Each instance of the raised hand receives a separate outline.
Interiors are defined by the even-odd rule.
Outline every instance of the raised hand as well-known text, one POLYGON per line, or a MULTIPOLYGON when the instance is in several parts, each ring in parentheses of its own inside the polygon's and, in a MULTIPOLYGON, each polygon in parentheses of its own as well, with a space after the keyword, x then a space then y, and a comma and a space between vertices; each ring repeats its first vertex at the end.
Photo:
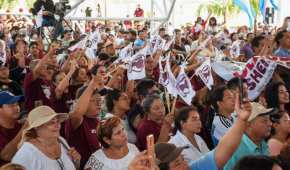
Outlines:
POLYGON ((242 105, 240 105, 239 97, 240 96, 236 95, 235 106, 235 110, 238 116, 238 118, 239 118, 244 121, 247 121, 251 114, 252 107, 251 106, 250 102, 248 100, 244 100, 242 103, 242 105))
POLYGON ((159 168, 155 164, 151 169, 149 165, 149 161, 151 158, 147 155, 146 151, 144 151, 142 152, 133 159, 129 165, 128 170, 158 170, 159 168))

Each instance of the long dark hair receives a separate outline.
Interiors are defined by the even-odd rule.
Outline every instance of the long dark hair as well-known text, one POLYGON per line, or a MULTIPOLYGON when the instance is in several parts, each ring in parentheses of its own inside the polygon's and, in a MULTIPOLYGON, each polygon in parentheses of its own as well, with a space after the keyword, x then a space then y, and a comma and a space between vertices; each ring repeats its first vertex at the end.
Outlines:
POLYGON ((282 82, 277 81, 273 82, 268 86, 266 88, 265 92, 265 96, 267 104, 267 107, 270 108, 275 108, 279 109, 280 108, 279 93, 279 88, 280 86, 284 86, 286 85, 282 82))

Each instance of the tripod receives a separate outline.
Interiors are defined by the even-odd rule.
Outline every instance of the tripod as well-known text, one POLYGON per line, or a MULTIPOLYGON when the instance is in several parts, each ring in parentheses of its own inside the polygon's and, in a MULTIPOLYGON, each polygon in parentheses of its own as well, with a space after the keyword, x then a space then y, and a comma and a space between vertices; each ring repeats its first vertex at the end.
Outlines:
POLYGON ((64 21, 66 24, 70 29, 71 30, 72 30, 74 34, 75 32, 71 26, 68 22, 68 21, 64 19, 64 14, 62 13, 63 14, 59 14, 59 18, 60 17, 58 21, 58 23, 57 21, 54 27, 54 31, 52 35, 52 40, 58 39, 56 38, 63 33, 63 27, 62 22, 64 21))

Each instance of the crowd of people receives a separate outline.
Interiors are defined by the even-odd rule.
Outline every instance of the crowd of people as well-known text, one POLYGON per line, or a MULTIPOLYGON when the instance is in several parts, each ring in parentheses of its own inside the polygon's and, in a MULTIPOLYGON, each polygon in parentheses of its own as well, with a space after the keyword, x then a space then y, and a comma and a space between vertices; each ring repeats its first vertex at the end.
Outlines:
MULTIPOLYGON (((212 170, 216 169, 235 170, 290 170, 290 109, 289 96, 290 80, 288 75, 290 68, 287 64, 290 60, 290 17, 285 18, 284 25, 271 28, 266 25, 256 26, 252 29, 244 26, 229 30, 224 23, 219 24, 214 16, 209 15, 207 19, 197 18, 193 25, 175 29, 172 33, 165 27, 160 27, 156 33, 152 32, 147 23, 135 22, 129 30, 123 23, 103 23, 96 21, 87 23, 86 33, 82 33, 79 29, 72 30, 68 23, 64 24, 64 30, 57 39, 46 40, 50 36, 39 30, 46 28, 35 29, 30 19, 8 15, 2 15, 0 21, 0 170, 34 170, 38 169, 61 170, 85 169, 90 170, 212 170), (222 64, 221 69, 235 66, 240 74, 233 74, 233 69, 218 71, 215 64, 222 64), (153 134, 155 145, 149 147, 147 138, 153 134), (97 41, 89 41, 89 36, 96 33, 97 41), (200 73, 210 78, 206 82, 200 73), (87 51, 92 47, 94 57, 87 51), (202 67, 209 60, 209 67, 202 67), (79 46, 80 42, 85 42, 86 46, 79 46), (247 77, 247 67, 251 78, 247 77), (261 86, 260 80, 266 81, 261 86), (263 74, 269 75, 263 79, 263 74), (253 86, 252 80, 257 81, 253 86)), ((136 16, 142 15, 137 11, 136 16)))

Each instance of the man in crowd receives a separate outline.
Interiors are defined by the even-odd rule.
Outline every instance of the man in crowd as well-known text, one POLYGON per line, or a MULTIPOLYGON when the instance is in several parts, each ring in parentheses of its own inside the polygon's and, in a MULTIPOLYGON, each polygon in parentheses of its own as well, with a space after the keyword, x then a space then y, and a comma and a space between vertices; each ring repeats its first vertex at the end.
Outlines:
POLYGON ((275 109, 271 108, 267 109, 265 107, 258 103, 251 103, 252 107, 252 113, 250 117, 248 119, 247 127, 245 133, 244 133, 240 144, 238 148, 230 159, 225 166, 224 170, 231 170, 238 160, 245 156, 250 155, 269 155, 268 146, 266 142, 266 139, 270 136, 272 123, 271 124, 270 115, 275 113, 275 109))
POLYGON ((97 139, 97 135, 96 128, 99 123, 99 118, 98 120, 99 114, 101 109, 102 99, 98 91, 103 87, 102 80, 102 75, 100 74, 103 67, 99 67, 96 71, 97 73, 95 77, 91 81, 88 86, 81 87, 77 94, 77 102, 75 106, 74 111, 70 114, 70 118, 65 124, 65 137, 70 145, 76 148, 76 150, 80 153, 81 157, 81 168, 83 168, 85 164, 88 160, 92 153, 93 153, 100 148, 99 142, 97 139))
POLYGON ((234 95, 231 90, 230 90, 225 86, 220 86, 215 89, 211 98, 212 102, 212 104, 216 112, 212 125, 212 139, 215 146, 233 124, 235 119, 233 115, 232 115, 234 111, 234 95))
POLYGON ((274 55, 281 57, 290 57, 290 32, 289 32, 285 30, 283 31, 278 32, 275 38, 275 40, 278 46, 278 48, 274 53, 274 55))
POLYGON ((18 143, 21 141, 23 130, 24 128, 28 127, 28 124, 26 123, 23 125, 18 122, 18 121, 20 114, 20 108, 18 104, 18 102, 24 97, 22 96, 16 96, 11 93, 12 92, 6 91, 1 91, 0 94, 0 166, 10 161, 16 152, 18 143))
POLYGON ((140 4, 138 4, 137 7, 134 12, 134 16, 137 17, 144 17, 144 10, 142 9, 140 4))

